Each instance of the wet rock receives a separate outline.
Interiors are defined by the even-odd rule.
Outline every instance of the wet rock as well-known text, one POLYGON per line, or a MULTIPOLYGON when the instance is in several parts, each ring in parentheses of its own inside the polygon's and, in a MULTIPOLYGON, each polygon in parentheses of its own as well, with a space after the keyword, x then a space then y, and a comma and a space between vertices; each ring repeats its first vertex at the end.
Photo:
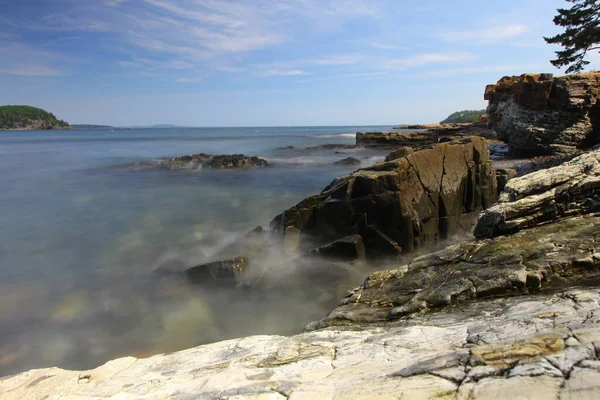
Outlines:
POLYGON ((248 265, 248 259, 245 257, 240 257, 229 260, 213 262, 189 268, 185 272, 186 276, 192 283, 203 284, 219 284, 235 286, 241 281, 241 277, 248 265))
POLYGON ((406 253, 470 229, 479 211, 491 205, 497 197, 497 183, 484 138, 473 137, 456 142, 437 145, 389 162, 376 164, 335 180, 319 194, 305 199, 292 208, 286 210, 271 222, 272 231, 286 240, 289 233, 293 233, 300 252, 308 251, 313 247, 329 243, 349 235, 361 235, 368 258, 393 257, 401 253, 406 253), (290 226, 296 229, 290 232, 290 226))
POLYGON ((170 159, 162 160, 159 165, 172 170, 193 170, 201 168, 213 168, 217 169, 236 168, 265 167, 269 165, 267 161, 258 157, 254 156, 249 157, 242 154, 226 155, 212 155, 201 153, 199 154, 183 156, 170 159))
POLYGON ((477 238, 492 237, 508 234, 543 223, 557 220, 561 218, 600 211, 600 150, 596 150, 578 157, 559 166, 545 170, 541 170, 509 181, 500 195, 497 204, 482 213, 477 223, 474 233, 477 238))
POLYGON ((334 162, 333 164, 335 165, 348 166, 354 166, 362 164, 360 163, 362 162, 358 159, 354 157, 348 157, 334 162))
POLYGON ((343 260, 353 261, 355 260, 362 261, 366 260, 364 244, 361 235, 351 235, 330 243, 316 248, 307 253, 312 256, 318 256, 343 260))
POLYGON ((489 100, 487 111, 490 127, 496 131, 499 139, 508 142, 512 155, 523 156, 557 154, 569 153, 578 148, 590 147, 600 140, 600 106, 597 101, 600 88, 600 73, 594 72, 553 78, 553 74, 528 74, 504 77, 495 84, 486 86, 484 99, 489 100))
POLYGON ((349 324, 382 322, 394 320, 404 316, 463 302, 499 295, 514 295, 582 284, 589 277, 593 280, 600 269, 600 264, 581 266, 576 263, 582 256, 591 255, 597 233, 600 232, 600 217, 584 216, 572 218, 526 230, 513 235, 478 241, 465 242, 434 253, 415 258, 408 264, 395 269, 375 272, 366 279, 363 285, 342 302, 330 315, 320 322, 319 326, 344 326, 349 324))

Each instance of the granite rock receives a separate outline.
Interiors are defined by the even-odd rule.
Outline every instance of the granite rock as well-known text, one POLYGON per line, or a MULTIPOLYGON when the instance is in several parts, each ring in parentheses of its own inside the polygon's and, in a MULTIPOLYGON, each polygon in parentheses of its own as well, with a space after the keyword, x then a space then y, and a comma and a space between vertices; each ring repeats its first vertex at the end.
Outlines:
POLYGON ((508 181, 496 204, 483 212, 478 221, 474 233, 477 238, 492 237, 513 233, 525 228, 567 217, 600 211, 600 150, 594 150, 553 168, 540 170, 508 181))

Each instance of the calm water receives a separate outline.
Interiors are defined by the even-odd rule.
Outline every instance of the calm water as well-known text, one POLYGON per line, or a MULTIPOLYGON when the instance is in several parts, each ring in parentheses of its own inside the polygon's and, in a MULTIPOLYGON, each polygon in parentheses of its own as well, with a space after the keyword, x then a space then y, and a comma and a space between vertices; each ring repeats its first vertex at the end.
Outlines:
POLYGON ((321 315, 340 298, 308 299, 291 295, 281 299, 233 298, 230 293, 203 291, 177 278, 160 276, 155 270, 167 266, 191 266, 211 259, 211 253, 257 225, 266 225, 278 213, 308 195, 318 192, 333 179, 357 168, 332 166, 332 162, 353 155, 367 165, 382 159, 384 154, 373 150, 305 150, 310 146, 328 143, 353 144, 355 131, 388 130, 392 127, 295 127, 291 128, 201 128, 0 132, 0 376, 46 365, 82 369, 91 368, 110 359, 127 355, 144 356, 248 334, 286 334, 299 331, 305 324, 321 315), (260 156, 275 164, 273 168, 241 170, 170 171, 139 167, 141 161, 201 152, 216 154, 241 153, 260 156))

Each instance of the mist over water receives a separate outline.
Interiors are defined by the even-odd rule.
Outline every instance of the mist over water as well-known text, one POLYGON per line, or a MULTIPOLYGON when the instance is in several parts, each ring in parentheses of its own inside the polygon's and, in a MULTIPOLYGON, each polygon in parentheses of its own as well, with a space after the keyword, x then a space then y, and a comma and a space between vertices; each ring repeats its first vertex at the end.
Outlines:
MULTIPOLYGON (((156 272, 181 269, 212 260, 211 255, 258 225, 266 227, 273 217, 308 195, 320 192, 330 181, 357 168, 331 165, 335 161, 351 156, 360 159, 364 167, 384 158, 386 152, 367 149, 305 150, 325 143, 354 144, 354 131, 389 130, 392 127, 296 127, 288 128, 192 128, 0 132, 0 376, 34 368, 53 366, 85 370, 117 357, 129 355, 142 356, 178 350, 205 343, 252 334, 289 334, 299 332, 307 323, 322 316, 337 303, 352 284, 331 284, 324 278, 320 280, 319 266, 299 265, 278 253, 250 267, 276 282, 295 283, 280 291, 275 284, 264 292, 193 286, 177 275, 156 272), (242 154, 259 156, 273 163, 273 167, 241 170, 172 171, 148 167, 153 159, 203 152, 213 154, 242 154)), ((367 271, 354 270, 337 274, 355 285, 362 281, 367 271)))

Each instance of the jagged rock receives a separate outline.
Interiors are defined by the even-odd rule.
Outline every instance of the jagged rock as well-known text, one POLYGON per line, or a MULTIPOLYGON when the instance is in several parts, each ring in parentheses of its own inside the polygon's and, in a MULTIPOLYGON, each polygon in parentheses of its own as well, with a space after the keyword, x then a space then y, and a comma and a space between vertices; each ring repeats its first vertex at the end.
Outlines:
POLYGON ((600 294, 598 289, 579 290, 533 296, 522 296, 471 303, 462 308, 442 313, 431 313, 377 327, 366 327, 362 330, 326 329, 287 337, 261 335, 229 340, 147 358, 124 357, 87 371, 72 371, 55 368, 43 368, 0 379, 0 399, 38 400, 60 398, 87 400, 102 398, 151 400, 168 398, 187 399, 265 399, 448 398, 486 400, 497 397, 538 399, 557 398, 597 398, 600 391, 600 371, 596 352, 592 351, 600 342, 600 294))
POLYGON ((535 172, 509 181, 500 195, 497 204, 482 213, 475 228, 474 235, 479 238, 492 237, 515 232, 528 227, 570 216, 600 211, 600 150, 596 150, 578 157, 559 166, 535 172))
POLYGON ((355 260, 362 261, 366 260, 364 243, 362 237, 359 235, 351 235, 322 246, 318 247, 312 250, 308 253, 310 255, 351 261, 355 260))
POLYGON ((395 269, 375 272, 366 279, 363 285, 346 298, 330 315, 318 323, 318 327, 380 322, 394 320, 403 316, 462 302, 501 294, 508 295, 540 291, 556 287, 584 284, 589 280, 593 285, 600 269, 600 257, 594 251, 596 237, 600 231, 600 218, 587 216, 572 218, 526 230, 513 235, 478 241, 465 242, 428 255, 415 258, 408 264, 395 269), (580 262, 588 258, 589 262, 580 262))
POLYGON ((386 162, 391 161, 408 156, 408 155, 413 153, 415 151, 410 147, 402 147, 398 149, 391 152, 385 159, 386 162))
POLYGON ((365 168, 333 181, 322 193, 305 199, 275 218, 271 224, 272 231, 287 238, 287 232, 293 227, 298 240, 294 240, 300 251, 306 251, 313 247, 331 242, 346 236, 358 234, 363 238, 368 258, 396 256, 401 252, 409 252, 470 229, 478 212, 494 203, 497 197, 496 176, 491 164, 485 140, 478 137, 471 137, 458 142, 438 145, 410 154, 403 158, 365 168))
POLYGON ((189 268, 185 271, 186 276, 192 283, 207 284, 221 284, 231 286, 235 286, 239 283, 244 272, 248 265, 248 259, 245 257, 239 257, 234 259, 222 261, 218 261, 189 268))
POLYGON ((200 154, 188 155, 165 160, 161 160, 160 165, 169 169, 176 170, 193 170, 201 168, 213 168, 217 169, 230 168, 264 167, 269 165, 267 161, 255 156, 249 157, 242 154, 226 155, 212 155, 201 153, 200 154))
POLYGON ((335 165, 350 166, 354 166, 362 164, 360 163, 362 162, 358 159, 354 157, 348 157, 334 162, 333 164, 335 165))
POLYGON ((597 100, 600 92, 600 74, 595 72, 554 78, 551 74, 526 74, 519 76, 504 77, 495 84, 486 86, 484 98, 490 101, 487 110, 490 127, 496 131, 499 139, 508 142, 513 155, 521 155, 525 156, 572 152, 574 149, 591 146, 600 140, 600 104, 597 100))

